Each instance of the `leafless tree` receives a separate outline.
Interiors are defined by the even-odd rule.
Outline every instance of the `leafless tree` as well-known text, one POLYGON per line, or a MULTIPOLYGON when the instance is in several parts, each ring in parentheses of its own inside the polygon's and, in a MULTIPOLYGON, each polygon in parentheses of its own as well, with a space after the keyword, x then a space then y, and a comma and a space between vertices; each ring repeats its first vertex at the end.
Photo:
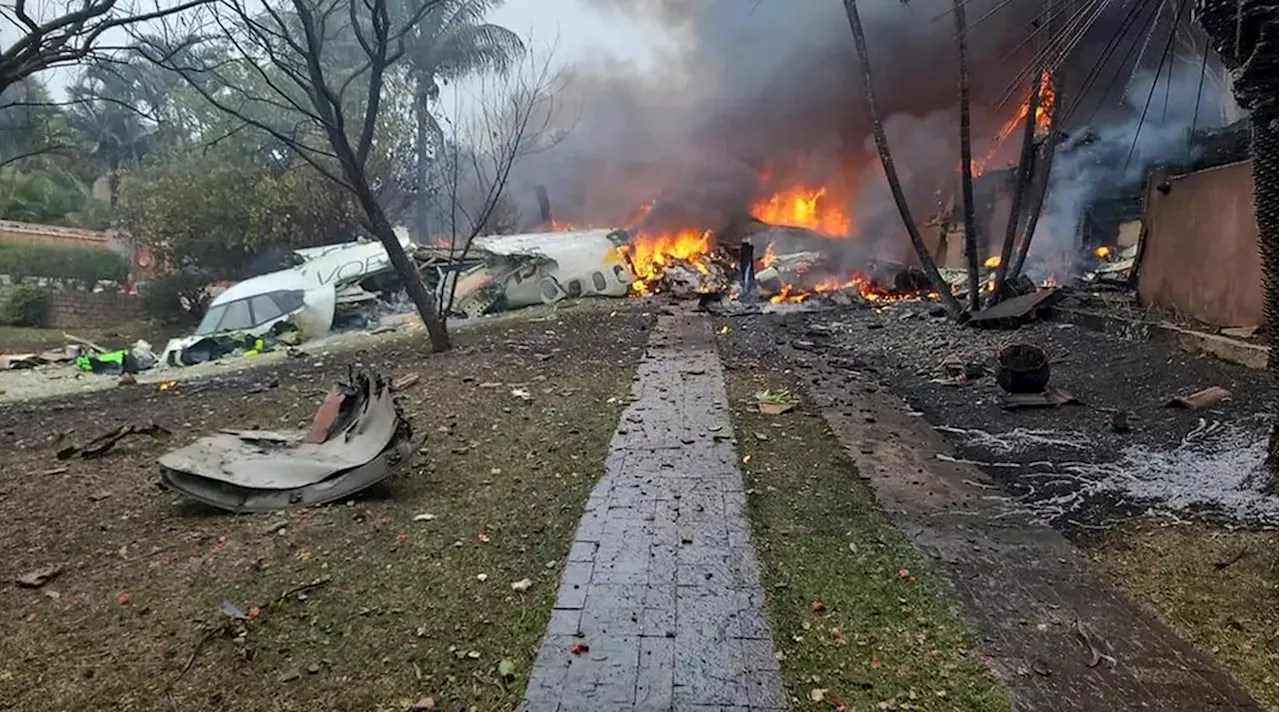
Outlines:
MULTIPOLYGON (((436 161, 440 174, 436 180, 436 209, 440 217, 436 222, 447 227, 447 234, 439 236, 448 246, 451 259, 464 261, 477 237, 495 232, 495 221, 512 207, 507 192, 513 167, 524 157, 550 148, 563 138, 565 129, 551 131, 557 112, 556 97, 564 80, 551 71, 552 54, 548 53, 540 58, 532 54, 526 55, 524 66, 506 74, 491 74, 480 78, 470 96, 459 94, 451 117, 444 123, 442 140, 443 154, 436 161)), ((447 318, 454 304, 456 280, 449 279, 443 296, 442 318, 447 318)))
POLYGON ((388 0, 212 0, 190 24, 166 27, 160 37, 145 39, 140 50, 150 61, 179 73, 189 85, 215 107, 247 125, 262 131, 352 193, 361 209, 365 228, 385 246, 390 260, 427 329, 433 351, 445 351, 451 343, 434 296, 424 287, 419 271, 400 244, 368 169, 378 141, 384 94, 399 61, 404 57, 408 33, 439 0, 408 0, 390 7, 388 0))
POLYGON ((14 33, 17 38, 0 51, 0 91, 41 71, 78 64, 93 54, 111 49, 103 44, 106 35, 113 30, 126 29, 187 11, 205 4, 211 0, 188 0, 170 3, 157 0, 147 9, 119 0, 62 0, 50 3, 36 3, 34 7, 25 0, 11 0, 0 4, 0 34, 14 33))
POLYGON ((949 285, 942 277, 910 212, 888 145, 882 119, 875 100, 873 75, 866 40, 857 6, 857 0, 843 0, 862 71, 864 97, 868 105, 876 147, 892 196, 919 260, 933 288, 950 316, 958 320, 964 318, 964 311, 954 296, 949 285))

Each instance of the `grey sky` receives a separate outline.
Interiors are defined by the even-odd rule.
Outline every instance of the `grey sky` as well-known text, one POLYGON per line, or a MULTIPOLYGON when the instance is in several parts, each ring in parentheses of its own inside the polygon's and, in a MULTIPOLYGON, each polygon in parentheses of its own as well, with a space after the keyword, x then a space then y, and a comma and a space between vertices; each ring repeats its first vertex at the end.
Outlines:
POLYGON ((581 0, 507 0, 506 4, 494 12, 489 19, 522 35, 531 35, 540 43, 557 40, 556 59, 567 63, 574 62, 602 53, 646 65, 667 42, 661 30, 613 12, 603 13, 581 0))

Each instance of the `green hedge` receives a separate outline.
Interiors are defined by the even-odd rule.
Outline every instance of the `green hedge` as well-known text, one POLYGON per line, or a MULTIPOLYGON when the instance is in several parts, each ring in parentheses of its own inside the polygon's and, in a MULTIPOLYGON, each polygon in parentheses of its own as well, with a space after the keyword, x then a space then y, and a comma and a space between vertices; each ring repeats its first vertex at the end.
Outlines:
POLYGON ((6 274, 15 279, 22 279, 36 277, 70 279, 77 280, 90 288, 100 280, 124 281, 128 279, 129 268, 127 260, 118 253, 104 248, 90 247, 75 247, 33 244, 0 244, 0 274, 6 274))
POLYGON ((0 307, 0 324, 24 327, 33 327, 46 326, 49 307, 49 294, 44 288, 33 285, 18 285, 11 290, 6 300, 0 307))

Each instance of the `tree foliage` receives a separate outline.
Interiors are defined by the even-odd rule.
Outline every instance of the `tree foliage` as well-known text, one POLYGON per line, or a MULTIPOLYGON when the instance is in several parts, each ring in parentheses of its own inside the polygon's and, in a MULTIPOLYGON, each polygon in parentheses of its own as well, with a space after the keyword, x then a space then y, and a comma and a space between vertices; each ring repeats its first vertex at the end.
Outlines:
POLYGON ((231 142, 202 151, 166 153, 144 162, 122 185, 118 224, 136 243, 149 247, 160 259, 179 269, 198 269, 217 279, 242 279, 246 274, 262 271, 256 260, 272 246, 297 247, 349 239, 357 226, 358 211, 349 194, 299 160, 292 163, 250 155, 231 142))

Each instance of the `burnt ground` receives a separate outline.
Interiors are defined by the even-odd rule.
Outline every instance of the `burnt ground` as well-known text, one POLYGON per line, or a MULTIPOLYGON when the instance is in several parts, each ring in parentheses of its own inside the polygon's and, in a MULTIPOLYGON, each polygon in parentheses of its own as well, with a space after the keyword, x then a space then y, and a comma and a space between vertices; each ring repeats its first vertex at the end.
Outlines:
POLYGON ((402 710, 429 696, 442 709, 504 709, 517 704, 551 608, 563 560, 584 502, 599 473, 652 321, 641 305, 581 304, 456 332, 453 352, 429 355, 422 340, 403 339, 365 352, 294 360, 220 377, 183 382, 167 393, 139 384, 86 394, 0 406, 0 532, 7 549, 0 575, 0 709, 402 710), (308 424, 325 392, 354 362, 393 376, 417 373, 420 380, 396 396, 424 444, 390 480, 346 502, 291 512, 237 516, 188 503, 158 485, 157 456, 219 427, 289 429, 308 424), (59 432, 78 440, 122 424, 161 423, 173 432, 167 442, 130 438, 99 459, 55 459, 52 444, 59 432), (222 601, 261 611, 240 636, 226 634, 222 601), (55 563, 62 573, 39 589, 18 587, 15 578, 55 563), (526 592, 510 586, 525 578, 531 583, 526 592))
POLYGON ((1182 351, 1165 344, 1127 341, 1067 324, 1039 322, 1006 332, 959 327, 944 319, 930 316, 927 305, 905 302, 880 308, 734 319, 744 349, 783 347, 790 358, 823 360, 839 369, 873 373, 951 441, 961 458, 974 461, 1038 519, 1075 535, 1150 511, 1176 518, 1192 517, 1239 525, 1275 528, 1278 501, 1243 490, 1243 480, 1262 459, 1277 391, 1266 373, 1182 351), (1007 411, 998 407, 1002 394, 993 377, 996 351, 1010 343, 1029 343, 1044 349, 1051 359, 1051 385, 1066 389, 1083 403, 1050 408, 1007 411), (1164 407, 1172 396, 1190 394, 1211 385, 1231 390, 1231 400, 1196 410, 1164 407), (989 374, 960 386, 934 382, 944 377, 940 364, 949 359, 983 366, 989 374), (1117 433, 1115 413, 1123 412, 1130 430, 1117 433))
POLYGON ((1266 376, 1147 343, 1131 343, 1072 327, 1038 323, 1014 332, 979 332, 930 318, 927 305, 904 303, 881 308, 722 319, 722 348, 730 368, 793 378, 807 396, 803 407, 822 413, 859 476, 872 484, 880 504, 916 548, 927 554, 1018 709, 1256 709, 1214 664, 1225 666, 1268 707, 1275 690, 1275 533, 1276 500, 1245 493, 1239 488, 1266 439, 1266 376), (1053 358, 1054 382, 1088 403, 1049 410, 1005 412, 997 406, 998 389, 989 375, 963 387, 934 383, 944 359, 988 363, 1000 345, 1021 341, 1041 345, 1053 358), (1192 412, 1164 409, 1168 397, 1212 385, 1227 387, 1236 395, 1231 402, 1192 412), (1116 660, 1091 666, 1079 625, 1116 660), (1113 412, 1128 411, 1132 432, 1112 432, 1113 412))

